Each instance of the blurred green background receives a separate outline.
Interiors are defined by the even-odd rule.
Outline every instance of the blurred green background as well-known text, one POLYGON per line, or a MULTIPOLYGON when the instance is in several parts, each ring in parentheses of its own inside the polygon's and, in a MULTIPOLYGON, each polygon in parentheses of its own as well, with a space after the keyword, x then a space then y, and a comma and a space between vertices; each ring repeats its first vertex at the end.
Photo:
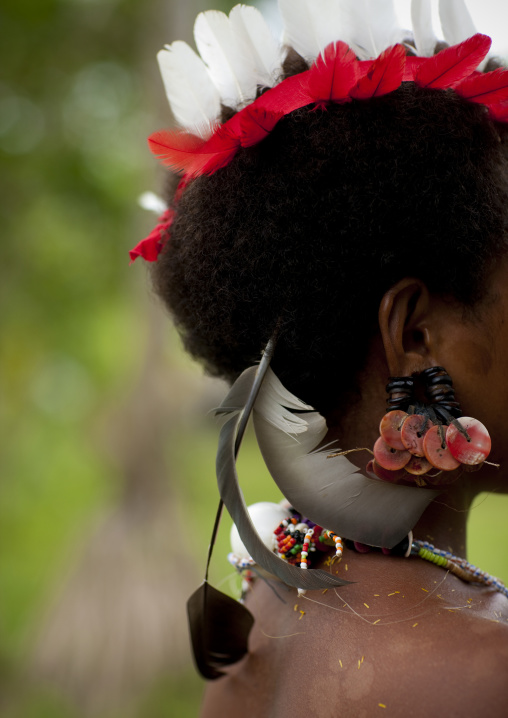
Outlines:
MULTIPOLYGON (((3 0, 0 10, 0 126, 2 262, 1 360, 0 549, 0 715, 4 718, 78 718, 82 716, 158 718, 196 716, 203 684, 191 666, 184 610, 185 599, 200 582, 217 499, 214 476, 216 429, 207 411, 219 402, 225 387, 205 377, 181 352, 177 337, 150 290, 146 269, 140 261, 129 267, 127 251, 154 226, 154 217, 137 207, 137 197, 146 190, 158 191, 164 176, 146 148, 147 134, 171 122, 154 56, 166 41, 190 38, 195 15, 210 4, 196 0, 3 0)), ((497 527, 506 525, 507 500, 493 496, 480 499, 471 521, 471 560, 507 580, 508 559, 497 527)), ((251 442, 246 444, 240 465, 247 501, 278 499, 251 442)), ((212 581, 235 592, 236 582, 226 561, 229 520, 223 526, 212 570, 212 581)), ((214 2, 214 7, 229 10, 233 3, 214 2)))

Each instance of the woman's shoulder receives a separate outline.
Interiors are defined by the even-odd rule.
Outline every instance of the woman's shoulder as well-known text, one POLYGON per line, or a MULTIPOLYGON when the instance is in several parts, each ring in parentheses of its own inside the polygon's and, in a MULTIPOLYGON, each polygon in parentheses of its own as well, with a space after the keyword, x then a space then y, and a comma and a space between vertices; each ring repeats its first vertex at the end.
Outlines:
POLYGON ((220 708, 222 715, 235 715, 242 703, 250 716, 268 716, 297 711, 297 715, 320 716, 370 716, 379 711, 392 716, 462 715, 473 716, 505 716, 508 697, 508 599, 489 590, 466 584, 440 569, 420 563, 352 557, 350 562, 343 560, 339 574, 356 582, 336 589, 309 592, 303 596, 277 582, 259 581, 246 602, 256 618, 250 639, 248 656, 207 691, 203 716, 210 718, 220 708))

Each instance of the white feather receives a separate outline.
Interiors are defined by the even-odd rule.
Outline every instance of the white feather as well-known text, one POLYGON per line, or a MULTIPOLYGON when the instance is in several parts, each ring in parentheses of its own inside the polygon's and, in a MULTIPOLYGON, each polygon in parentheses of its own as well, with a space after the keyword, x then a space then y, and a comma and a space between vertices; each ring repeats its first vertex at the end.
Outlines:
POLYGON ((204 63, 186 43, 181 41, 176 41, 159 52, 157 56, 163 81, 170 106, 177 122, 186 128, 196 130, 204 137, 210 136, 210 126, 220 115, 220 95, 212 80, 204 63))
POLYGON ((476 33, 476 29, 473 22, 464 0, 440 0, 439 7, 440 20, 445 40, 451 45, 457 44, 467 39, 476 33))
MULTIPOLYGON (((460 43, 476 34, 477 30, 466 5, 465 0, 440 0, 439 7, 440 20, 445 40, 451 45, 460 43)), ((487 55, 478 67, 478 71, 483 71, 489 59, 487 55)))
POLYGON ((314 61, 327 45, 338 40, 348 41, 344 33, 343 9, 342 4, 339 0, 279 0, 279 7, 284 22, 285 30, 284 38, 287 45, 291 46, 303 57, 310 62, 314 61))
POLYGON ((257 8, 244 5, 237 5, 231 11, 229 17, 232 28, 236 36, 238 44, 244 51, 247 56, 256 80, 256 84, 266 87, 271 87, 279 80, 282 73, 282 65, 283 57, 281 47, 274 37, 263 16, 257 8))
POLYGON ((411 9, 411 15, 415 45, 418 56, 429 57, 433 55, 437 40, 432 23, 432 10, 430 0, 412 0, 411 9))
POLYGON ((315 25, 315 14, 312 10, 312 6, 308 0, 279 0, 279 7, 284 26, 284 42, 298 52, 302 57, 311 62, 318 56, 322 49, 315 25))
POLYGON ((164 213, 167 208, 165 201, 159 196, 152 192, 147 191, 141 194, 138 198, 138 203, 140 207, 148 211, 154 212, 158 216, 164 213))
POLYGON ((394 6, 393 0, 343 0, 340 6, 342 14, 343 34, 341 38, 353 48, 360 59, 376 58, 384 50, 394 44, 404 40, 404 32, 398 22, 394 6))
POLYGON ((213 81, 219 91, 223 104, 235 108, 246 104, 255 98, 257 87, 256 80, 252 69, 248 64, 244 50, 240 47, 229 19, 224 13, 217 11, 207 11, 197 16, 194 28, 194 35, 197 47, 208 68, 213 81))

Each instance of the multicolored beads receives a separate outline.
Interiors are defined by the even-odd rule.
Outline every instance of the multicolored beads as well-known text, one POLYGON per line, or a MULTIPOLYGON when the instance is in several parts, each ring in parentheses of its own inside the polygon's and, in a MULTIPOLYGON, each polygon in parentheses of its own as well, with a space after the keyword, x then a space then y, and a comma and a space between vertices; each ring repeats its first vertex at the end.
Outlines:
MULTIPOLYGON (((315 553, 335 549, 335 558, 342 558, 344 546, 359 553, 364 553, 377 550, 386 555, 390 554, 398 556, 417 556, 449 571, 464 581, 482 584, 508 596, 508 589, 500 580, 474 566, 465 560, 446 551, 435 548, 428 542, 414 540, 412 531, 398 544, 390 549, 383 548, 379 549, 351 540, 344 540, 332 531, 320 527, 287 505, 265 503, 256 505, 256 521, 260 521, 261 507, 263 512, 261 523, 264 527, 266 521, 276 513, 289 511, 290 515, 281 521, 272 533, 275 550, 280 557, 305 570, 310 566, 310 557, 315 553)), ((242 596, 248 591, 257 574, 254 560, 249 556, 241 556, 234 552, 227 557, 231 563, 243 577, 242 596)), ((250 513, 253 507, 249 507, 250 513)))
POLYGON ((321 527, 295 513, 294 517, 290 516, 280 522, 274 532, 275 544, 275 551, 279 557, 294 565, 298 565, 302 569, 309 568, 316 551, 323 551, 333 546, 335 550, 335 556, 341 558, 343 550, 342 539, 333 532, 325 530, 321 527))

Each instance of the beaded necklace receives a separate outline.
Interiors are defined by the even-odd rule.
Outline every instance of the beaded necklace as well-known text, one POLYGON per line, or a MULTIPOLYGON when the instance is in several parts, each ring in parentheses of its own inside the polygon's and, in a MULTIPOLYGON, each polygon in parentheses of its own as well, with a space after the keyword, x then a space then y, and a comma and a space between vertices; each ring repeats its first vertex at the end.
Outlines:
MULTIPOLYGON (((319 552, 328 552, 331 548, 336 549, 333 561, 342 557, 344 545, 360 553, 365 553, 375 549, 364 544, 342 539, 333 532, 322 527, 303 517, 295 509, 290 509, 290 515, 279 523, 273 533, 273 549, 278 557, 303 569, 307 569, 319 552)), ((384 555, 417 556, 449 571, 465 582, 482 584, 508 597, 508 588, 497 578, 473 565, 465 559, 444 550, 436 548, 428 542, 413 539, 412 531, 408 536, 392 549, 381 549, 384 555)), ((252 558, 240 557, 230 552, 228 560, 244 577, 249 583, 255 575, 250 571, 255 564, 252 558)))
POLYGON ((500 580, 488 573, 478 568, 463 558, 454 555, 447 551, 436 548, 430 543, 423 541, 413 540, 411 551, 411 555, 416 555, 423 559, 431 562, 446 569, 466 582, 475 583, 479 583, 492 588, 508 597, 508 588, 500 580))

